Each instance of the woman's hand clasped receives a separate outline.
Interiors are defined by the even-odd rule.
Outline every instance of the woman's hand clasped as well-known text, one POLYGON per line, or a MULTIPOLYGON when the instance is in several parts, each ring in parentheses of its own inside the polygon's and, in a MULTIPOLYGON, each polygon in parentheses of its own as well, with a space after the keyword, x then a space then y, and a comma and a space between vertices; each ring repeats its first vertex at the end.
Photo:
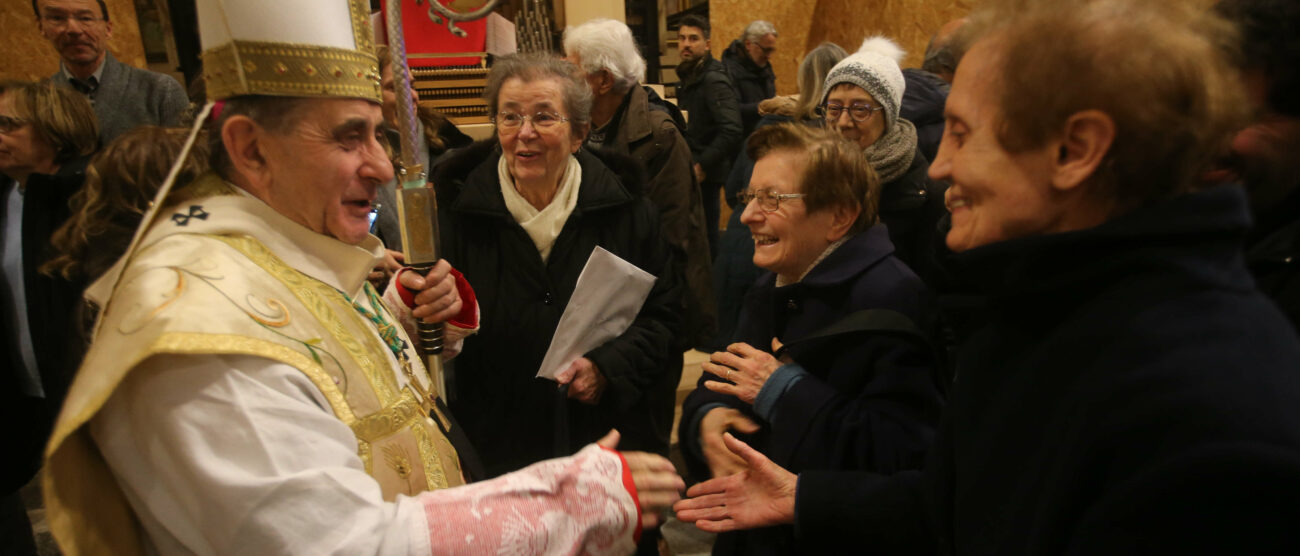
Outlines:
MULTIPOLYGON (((769 353, 757 349, 746 343, 735 343, 728 346, 726 352, 714 352, 708 362, 703 363, 702 368, 706 371, 731 382, 706 381, 704 386, 715 392, 734 396, 752 405, 760 390, 774 371, 785 363, 769 353)), ((778 351, 783 344, 773 337, 772 344, 773 353, 778 351)))

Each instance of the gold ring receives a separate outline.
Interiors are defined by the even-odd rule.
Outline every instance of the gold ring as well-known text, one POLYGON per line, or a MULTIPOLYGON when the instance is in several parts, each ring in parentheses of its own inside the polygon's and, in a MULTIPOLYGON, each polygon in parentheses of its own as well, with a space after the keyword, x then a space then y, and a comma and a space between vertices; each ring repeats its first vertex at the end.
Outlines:
POLYGON ((726 374, 726 379, 731 382, 731 376, 734 371, 734 369, 729 369, 726 374))

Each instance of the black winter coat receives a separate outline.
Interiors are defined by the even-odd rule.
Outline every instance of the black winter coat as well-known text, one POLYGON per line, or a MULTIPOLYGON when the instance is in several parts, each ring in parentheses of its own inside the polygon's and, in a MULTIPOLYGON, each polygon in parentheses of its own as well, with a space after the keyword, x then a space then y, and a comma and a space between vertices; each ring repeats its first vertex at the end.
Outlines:
POLYGON ((936 277, 940 275, 936 252, 939 220, 947 213, 944 200, 947 184, 930 180, 928 174, 929 163, 922 153, 917 151, 907 172, 892 181, 882 184, 878 218, 888 227, 890 238, 895 246, 895 255, 910 267, 933 289, 941 291, 945 288, 936 277))
MULTIPOLYGON (((715 404, 741 409, 763 429, 745 440, 783 467, 796 473, 808 470, 869 470, 887 473, 920 468, 933 437, 942 404, 941 387, 935 380, 933 354, 924 341, 892 332, 863 332, 839 334, 811 341, 807 338, 853 313, 867 309, 888 309, 919 323, 927 318, 929 293, 913 272, 891 255, 893 248, 883 227, 877 225, 849 239, 817 265, 798 283, 776 288, 774 273, 767 272, 748 293, 735 340, 768 352, 775 336, 788 346, 788 354, 808 373, 777 397, 768 411, 704 388, 704 382, 719 378, 706 373, 684 403, 679 434, 686 460, 694 478, 708 478, 708 466, 699 453, 699 421, 715 404)), ((785 526, 719 535, 713 554, 780 554, 798 552, 792 527, 785 526)), ((767 386, 779 383, 776 373, 767 386)))
POLYGON ((738 99, 743 126, 743 137, 747 137, 752 133, 761 117, 758 111, 758 104, 762 101, 776 96, 775 75, 770 63, 763 67, 758 67, 749 56, 741 39, 735 39, 722 54, 722 62, 730 79, 738 99))
POLYGON ((1256 226, 1247 242, 1247 263, 1261 291, 1273 299, 1296 327, 1300 330, 1300 190, 1296 190, 1270 210, 1257 214, 1256 226))
POLYGON ((498 180, 499 145, 493 140, 457 151, 435 169, 443 256, 462 273, 475 290, 480 304, 481 329, 467 339, 455 362, 451 409, 476 447, 490 477, 557 455, 553 448, 557 403, 555 383, 535 376, 581 271, 595 247, 600 246, 658 278, 638 317, 624 334, 587 354, 610 383, 595 407, 568 400, 570 453, 617 427, 623 435, 619 448, 667 453, 677 373, 666 367, 679 325, 680 286, 672 269, 668 247, 660 235, 656 208, 640 194, 639 169, 630 160, 607 158, 616 170, 612 170, 596 155, 584 149, 576 154, 583 171, 577 205, 563 227, 545 264, 530 238, 507 211, 498 180))
POLYGON ((798 531, 810 550, 833 550, 835 546, 885 554, 1300 554, 1300 342, 1278 310, 1255 288, 1242 260, 1241 240, 1248 225, 1246 201, 1240 188, 1220 187, 1140 208, 1089 230, 1012 240, 959 253, 955 259, 963 273, 990 295, 991 319, 962 349, 943 424, 925 471, 888 477, 814 472, 800 476, 796 505, 798 531))
POLYGON ((943 112, 950 89, 950 85, 934 74, 921 69, 910 68, 902 70, 905 82, 905 87, 899 116, 913 123, 916 129, 919 149, 925 156, 927 160, 935 160, 945 125, 943 112))
MULTIPOLYGON (((0 487, 3 493, 15 492, 31 479, 40 465, 45 444, 84 350, 74 319, 84 283, 44 276, 37 269, 55 254, 50 241, 53 232, 70 217, 69 199, 83 184, 85 159, 63 166, 57 175, 34 174, 29 178, 22 211, 22 265, 28 321, 18 324, 27 328, 31 336, 36 364, 45 398, 33 398, 22 393, 18 381, 22 363, 19 354, 18 333, 6 319, 0 319, 0 336, 6 339, 2 393, 0 414, 18 431, 9 443, 11 451, 4 461, 0 487)), ((14 312, 6 296, 0 296, 6 315, 14 312)), ((6 217, 0 212, 0 227, 6 217)), ((0 180, 9 180, 0 174, 0 180)))
POLYGON ((677 90, 678 104, 689 116, 685 135, 695 162, 701 165, 705 173, 705 182, 721 184, 725 182, 731 163, 744 139, 740 111, 731 83, 722 64, 706 53, 705 57, 688 72, 683 69, 688 66, 679 65, 677 71, 681 81, 677 90))

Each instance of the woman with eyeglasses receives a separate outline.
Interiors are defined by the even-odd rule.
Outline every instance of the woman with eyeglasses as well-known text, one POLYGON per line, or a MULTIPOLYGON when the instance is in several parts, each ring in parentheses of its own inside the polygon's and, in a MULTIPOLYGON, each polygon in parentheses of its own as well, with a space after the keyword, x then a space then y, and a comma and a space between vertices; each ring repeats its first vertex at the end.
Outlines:
POLYGON ((943 201, 944 186, 927 178, 929 162, 919 150, 915 125, 899 116, 906 81, 898 64, 906 53, 892 41, 883 37, 873 37, 865 40, 860 49, 837 64, 826 77, 821 108, 826 125, 857 145, 882 181, 879 217, 886 224, 898 258, 913 268, 933 288, 944 289, 943 281, 935 260, 938 221, 946 212, 943 201))
POLYGON ((586 445, 616 427, 622 434, 621 448, 666 454, 680 369, 667 364, 681 318, 675 313, 681 288, 667 268, 670 253, 660 235, 656 208, 641 195, 642 170, 628 159, 614 159, 581 148, 590 126, 592 93, 570 62, 538 55, 510 55, 494 61, 484 94, 496 130, 495 138, 454 152, 434 169, 444 257, 475 287, 482 318, 479 333, 466 339, 455 364, 450 406, 470 438, 494 438, 494 442, 477 446, 488 474, 494 476, 586 445), (535 377, 585 263, 598 246, 658 277, 648 298, 628 331, 588 353, 561 372, 560 381, 568 385, 568 401, 558 400, 556 383, 535 377), (567 411, 567 429, 556 430, 560 411, 567 411))
MULTIPOLYGON (((722 436, 728 432, 743 439, 783 467, 797 473, 802 470, 868 470, 885 473, 921 468, 943 402, 934 353, 921 330, 929 301, 928 291, 919 278, 894 256, 887 230, 876 222, 880 182, 857 146, 831 131, 790 123, 758 129, 750 138, 746 150, 756 162, 752 180, 742 197, 742 221, 749 227, 755 246, 753 262, 767 271, 748 293, 734 342, 724 351, 713 353, 698 386, 684 401, 679 436, 683 452, 694 479, 725 476, 744 470, 744 462, 725 447, 722 436)), ((792 526, 719 534, 713 554, 801 554, 792 526)))
POLYGON ((5 338, 5 360, 0 399, 5 421, 24 424, 11 442, 0 491, 5 509, 17 507, 18 513, 5 511, 4 526, 18 532, 27 521, 16 491, 29 480, 39 466, 41 452, 68 385, 72 369, 66 367, 62 356, 73 305, 80 295, 67 282, 42 276, 36 270, 50 256, 49 239, 55 228, 69 217, 68 197, 81 186, 86 158, 96 147, 99 127, 89 102, 77 92, 50 85, 11 81, 0 84, 0 191, 2 198, 3 245, 0 256, 3 260, 3 287, 0 291, 0 338, 5 338))
MULTIPOLYGON (((747 227, 739 220, 744 208, 737 205, 739 195, 747 188, 754 168, 754 162, 742 148, 737 156, 725 185, 726 198, 732 210, 719 242, 719 252, 714 261, 713 271, 715 295, 718 301, 718 334, 709 348, 724 349, 734 334, 745 295, 761 272, 753 263, 754 246, 747 227)), ((800 64, 797 79, 799 94, 796 98, 776 97, 759 103, 759 110, 763 115, 754 129, 793 121, 808 125, 820 125, 822 121, 820 113, 825 77, 832 68, 848 54, 842 48, 832 42, 823 42, 807 53, 800 64)))

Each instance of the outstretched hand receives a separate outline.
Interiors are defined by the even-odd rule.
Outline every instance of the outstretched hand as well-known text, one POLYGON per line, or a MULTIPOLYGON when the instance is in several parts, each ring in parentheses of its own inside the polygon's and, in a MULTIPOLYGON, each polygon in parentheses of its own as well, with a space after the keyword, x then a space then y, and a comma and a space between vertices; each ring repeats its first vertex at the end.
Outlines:
POLYGON ((797 476, 776 465, 763 455, 727 433, 724 438, 727 448, 745 460, 747 467, 743 472, 697 484, 687 492, 688 498, 674 504, 677 519, 686 522, 693 522, 700 530, 716 533, 775 525, 793 523, 797 476))
MULTIPOLYGON (((681 499, 680 493, 685 488, 685 484, 670 461, 659 455, 641 452, 621 452, 632 475, 641 511, 641 525, 643 529, 653 528, 660 524, 662 515, 676 502, 681 499)), ((616 449, 620 436, 616 430, 612 430, 596 444, 609 449, 616 449)))

